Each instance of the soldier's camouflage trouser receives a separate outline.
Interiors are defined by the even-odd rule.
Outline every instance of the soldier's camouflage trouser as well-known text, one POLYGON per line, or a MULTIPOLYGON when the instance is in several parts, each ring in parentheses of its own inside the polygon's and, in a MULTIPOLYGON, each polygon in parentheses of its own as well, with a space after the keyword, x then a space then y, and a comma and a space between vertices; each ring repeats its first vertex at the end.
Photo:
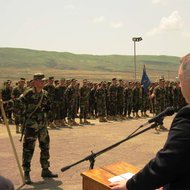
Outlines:
POLYGON ((38 129, 27 127, 25 133, 23 145, 23 164, 22 162, 23 170, 26 171, 30 171, 31 162, 33 155, 36 141, 38 138, 40 150, 41 148, 40 159, 41 167, 45 169, 49 167, 49 161, 48 161, 50 157, 49 152, 49 144, 50 140, 47 128, 45 127, 38 129))

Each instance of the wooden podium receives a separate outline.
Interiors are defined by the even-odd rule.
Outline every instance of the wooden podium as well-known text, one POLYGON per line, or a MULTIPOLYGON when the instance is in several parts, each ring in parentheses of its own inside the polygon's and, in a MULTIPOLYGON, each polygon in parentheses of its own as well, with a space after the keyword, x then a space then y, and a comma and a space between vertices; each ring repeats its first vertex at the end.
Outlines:
POLYGON ((138 172, 140 170, 134 166, 124 162, 119 162, 107 166, 101 167, 97 169, 89 170, 82 173, 81 172, 82 178, 82 180, 83 190, 110 190, 109 184, 111 183, 108 180, 109 178, 120 175, 127 172, 134 173, 134 174, 138 172))

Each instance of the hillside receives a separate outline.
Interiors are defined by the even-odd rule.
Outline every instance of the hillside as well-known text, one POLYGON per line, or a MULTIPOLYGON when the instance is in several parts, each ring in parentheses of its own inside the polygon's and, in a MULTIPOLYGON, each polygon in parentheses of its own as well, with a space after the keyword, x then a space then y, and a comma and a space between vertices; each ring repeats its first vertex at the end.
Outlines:
MULTIPOLYGON (((15 74, 23 73, 31 75, 32 71, 38 70, 59 71, 69 71, 74 73, 77 71, 82 71, 111 73, 130 73, 134 72, 134 56, 122 55, 96 55, 78 54, 74 54, 66 52, 62 52, 44 51, 25 49, 15 48, 0 48, 0 63, 1 73, 5 68, 5 72, 3 72, 1 78, 5 78, 7 70, 12 72, 15 71, 15 74), (27 72, 22 72, 25 70, 27 72)), ((157 56, 143 55, 139 55, 136 60, 137 66, 137 77, 142 71, 143 65, 146 64, 147 72, 151 72, 152 78, 155 72, 156 73, 168 75, 168 79, 176 76, 177 70, 179 63, 179 58, 172 56, 157 56)), ((10 76, 7 72, 7 77, 15 77, 11 74, 10 76)))

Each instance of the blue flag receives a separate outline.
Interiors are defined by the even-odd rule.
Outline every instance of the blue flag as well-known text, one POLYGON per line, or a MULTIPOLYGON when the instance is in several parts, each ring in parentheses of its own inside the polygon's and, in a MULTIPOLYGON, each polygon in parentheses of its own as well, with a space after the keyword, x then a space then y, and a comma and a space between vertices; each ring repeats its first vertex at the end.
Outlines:
POLYGON ((146 91, 147 91, 149 86, 150 86, 151 83, 147 74, 146 71, 145 65, 144 65, 142 77, 141 82, 141 86, 142 84, 145 90, 146 91))

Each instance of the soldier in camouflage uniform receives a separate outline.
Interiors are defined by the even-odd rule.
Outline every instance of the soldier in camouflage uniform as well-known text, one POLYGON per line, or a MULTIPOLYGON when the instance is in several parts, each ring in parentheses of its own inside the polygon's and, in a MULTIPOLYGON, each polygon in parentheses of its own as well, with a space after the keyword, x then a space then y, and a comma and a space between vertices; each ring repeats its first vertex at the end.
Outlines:
MULTIPOLYGON (((18 80, 18 84, 17 86, 13 88, 11 96, 13 100, 14 100, 20 97, 21 93, 22 95, 26 89, 25 84, 25 78, 20 78, 19 82, 18 80)), ((20 109, 18 104, 18 108, 17 106, 14 106, 13 113, 15 118, 16 132, 17 133, 21 132, 19 131, 19 127, 20 127, 22 132, 22 128, 23 120, 21 107, 20 109), (22 126, 19 126, 20 125, 22 126)))
POLYGON ((174 102, 174 98, 173 100, 174 96, 173 91, 173 83, 169 81, 166 81, 165 84, 165 108, 170 107, 168 106, 173 106, 174 102))
POLYGON ((95 93, 95 97, 96 101, 98 114, 99 120, 99 122, 107 122, 106 115, 106 92, 104 88, 104 83, 102 82, 99 84, 98 85, 97 89, 95 93))
POLYGON ((138 113, 138 111, 139 111, 141 107, 142 95, 142 91, 140 82, 135 82, 135 85, 133 89, 133 114, 137 119, 140 118, 140 117, 138 113))
POLYGON ((155 97, 151 97, 151 96, 153 93, 154 89, 157 85, 157 83, 151 83, 149 90, 149 95, 148 93, 149 98, 149 102, 150 106, 149 104, 150 113, 154 114, 153 115, 154 117, 155 113, 155 97))
POLYGON ((41 176, 44 177, 58 177, 58 175, 53 173, 48 169, 50 165, 48 160, 50 159, 49 148, 50 138, 48 132, 46 124, 46 115, 49 109, 50 101, 49 102, 47 91, 43 90, 44 84, 44 76, 42 73, 38 73, 33 75, 34 83, 33 81, 34 88, 29 89, 26 91, 24 93, 18 100, 20 103, 24 105, 25 121, 25 134, 23 144, 23 153, 22 158, 23 156, 23 162, 22 164, 24 172, 25 183, 27 184, 31 184, 32 182, 30 176, 31 166, 31 162, 33 155, 35 147, 35 143, 38 138, 39 144, 39 146, 41 150, 40 159, 42 170, 41 176), (32 115, 30 114, 33 113, 32 115))
POLYGON ((178 112, 180 108, 179 109, 180 101, 180 92, 181 90, 178 83, 176 81, 173 85, 173 106, 176 112, 178 112))
POLYGON ((55 119, 55 123, 57 127, 66 126, 66 119, 65 121, 66 115, 66 104, 65 95, 66 87, 65 78, 62 78, 60 81, 60 83, 57 87, 56 85, 55 92, 55 112, 56 110, 55 119))
POLYGON ((124 85, 123 80, 120 79, 119 81, 119 85, 117 87, 117 113, 120 119, 124 119, 123 115, 124 113, 124 85))
POLYGON ((125 104, 124 102, 125 106, 124 111, 124 115, 128 117, 128 119, 132 119, 133 117, 131 115, 133 104, 133 89, 132 91, 133 87, 133 83, 130 81, 129 81, 124 91, 124 98, 125 104))
POLYGON ((54 81, 54 77, 52 76, 50 77, 49 78, 48 82, 44 87, 44 91, 45 89, 48 93, 48 94, 50 101, 50 109, 48 113, 48 124, 50 128, 55 128, 56 126, 54 122, 55 118, 55 90, 54 81))
POLYGON ((144 117, 149 117, 149 115, 145 112, 147 112, 149 103, 148 104, 149 100, 148 93, 149 93, 147 88, 146 90, 143 86, 143 84, 141 88, 142 94, 141 109, 141 116, 144 117))
POLYGON ((112 83, 109 87, 108 91, 109 105, 109 109, 110 119, 113 120, 117 120, 116 116, 117 114, 117 79, 115 78, 112 79, 112 83))
POLYGON ((76 82, 77 82, 74 78, 73 80, 72 78, 71 83, 67 88, 65 92, 66 102, 67 111, 68 121, 68 125, 72 126, 77 125, 79 124, 75 122, 76 115, 76 105, 77 107, 76 102, 77 104, 76 99, 77 95, 76 86, 76 82))
POLYGON ((79 97, 80 113, 80 124, 90 124, 89 120, 88 122, 87 120, 87 116, 89 109, 89 100, 90 88, 88 86, 86 78, 85 80, 84 78, 82 86, 79 90, 79 97), (81 120, 84 119, 84 121, 81 120))
MULTIPOLYGON (((5 102, 9 102, 11 100, 11 96, 12 90, 11 82, 12 81, 8 80, 4 82, 4 85, 0 91, 0 99, 1 99, 5 102)), ((5 113, 7 118, 8 118, 10 124, 13 124, 12 113, 12 104, 7 103, 5 104, 4 105, 5 113)))
MULTIPOLYGON (((163 111, 164 111, 165 107, 165 87, 164 89, 165 82, 164 78, 161 77, 159 80, 159 85, 154 88, 153 93, 151 96, 151 98, 155 98, 155 111, 156 115, 157 115, 163 111)), ((166 131, 167 129, 162 125, 159 126, 161 127, 157 127, 156 130, 158 132, 160 130, 166 131)))
POLYGON ((91 118, 91 119, 95 119, 97 115, 97 105, 95 99, 95 95, 97 88, 97 83, 94 83, 90 91, 89 100, 89 107, 90 105, 89 110, 91 118))

